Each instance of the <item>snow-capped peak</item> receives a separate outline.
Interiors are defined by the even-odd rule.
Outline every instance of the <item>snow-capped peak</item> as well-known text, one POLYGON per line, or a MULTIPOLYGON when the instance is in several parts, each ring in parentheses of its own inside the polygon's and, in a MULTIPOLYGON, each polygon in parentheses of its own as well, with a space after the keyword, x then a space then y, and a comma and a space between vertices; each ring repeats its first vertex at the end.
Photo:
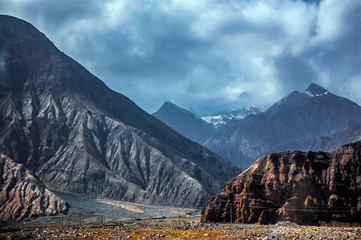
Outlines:
POLYGON ((326 95, 330 92, 326 89, 325 89, 322 87, 314 83, 311 83, 304 93, 311 97, 315 97, 319 96, 326 95))
POLYGON ((214 125, 215 127, 219 127, 227 123, 232 120, 240 120, 248 116, 248 115, 261 113, 263 111, 259 108, 255 107, 248 107, 250 108, 242 107, 244 108, 237 109, 233 109, 229 111, 213 115, 205 116, 202 117, 203 120, 214 125))

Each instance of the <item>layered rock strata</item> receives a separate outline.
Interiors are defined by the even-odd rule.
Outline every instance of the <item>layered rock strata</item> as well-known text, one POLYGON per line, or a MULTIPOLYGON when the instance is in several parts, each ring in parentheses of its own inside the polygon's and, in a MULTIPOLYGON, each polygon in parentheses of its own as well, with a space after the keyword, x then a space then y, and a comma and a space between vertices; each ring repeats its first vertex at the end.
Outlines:
POLYGON ((29 217, 44 215, 54 215, 67 212, 68 207, 67 203, 49 190, 26 168, 22 165, 15 162, 3 154, 0 154, 0 221, 19 220, 29 217))
POLYGON ((248 169, 225 185, 225 190, 210 200, 202 210, 201 221, 206 222, 228 222, 232 221, 240 223, 259 223, 263 224, 274 223, 281 220, 286 220, 302 224, 321 224, 333 221, 346 222, 361 222, 361 142, 355 142, 330 152, 307 152, 289 151, 274 153, 261 157, 248 169))

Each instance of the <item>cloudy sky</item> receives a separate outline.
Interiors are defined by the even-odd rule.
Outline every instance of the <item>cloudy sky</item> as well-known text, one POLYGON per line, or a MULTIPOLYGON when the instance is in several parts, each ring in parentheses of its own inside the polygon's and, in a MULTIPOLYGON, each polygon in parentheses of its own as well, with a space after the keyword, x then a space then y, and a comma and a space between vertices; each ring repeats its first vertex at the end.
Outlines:
POLYGON ((187 109, 203 115, 244 106, 266 106, 275 102, 294 90, 304 91, 311 82, 317 83, 334 93, 348 98, 361 105, 361 0, 324 0, 320 1, 282 0, 139 0, 100 1, 96 0, 0 0, 0 13, 11 15, 27 20, 49 37, 58 48, 76 60, 101 79, 111 88, 126 95, 147 111, 151 113, 155 111, 167 100, 187 109))

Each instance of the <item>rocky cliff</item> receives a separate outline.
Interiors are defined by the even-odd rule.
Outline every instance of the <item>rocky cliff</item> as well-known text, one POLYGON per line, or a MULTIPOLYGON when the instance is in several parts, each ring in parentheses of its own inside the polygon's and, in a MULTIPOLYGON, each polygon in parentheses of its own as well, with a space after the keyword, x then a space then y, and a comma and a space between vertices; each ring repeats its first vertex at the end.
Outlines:
POLYGON ((19 220, 28 217, 43 215, 55 215, 61 213, 66 213, 68 208, 67 203, 50 191, 27 169, 22 165, 16 163, 5 155, 0 154, 0 221, 19 220))
POLYGON ((0 50, 1 54, 0 75, 0 150, 17 162, 25 165, 50 189, 128 201, 132 201, 155 204, 166 204, 197 207, 202 205, 213 195, 220 191, 224 183, 239 173, 240 169, 202 146, 187 139, 141 109, 127 97, 111 90, 100 80, 72 59, 61 52, 40 32, 30 24, 19 19, 1 15, 0 20, 0 50))
POLYGON ((242 223, 259 223, 263 224, 274 223, 280 220, 287 220, 302 224, 320 224, 332 221, 349 222, 361 222, 361 142, 355 142, 330 152, 307 152, 289 151, 269 154, 260 158, 248 169, 225 185, 225 190, 210 200, 202 210, 201 221, 206 222, 228 222, 232 221, 242 223))

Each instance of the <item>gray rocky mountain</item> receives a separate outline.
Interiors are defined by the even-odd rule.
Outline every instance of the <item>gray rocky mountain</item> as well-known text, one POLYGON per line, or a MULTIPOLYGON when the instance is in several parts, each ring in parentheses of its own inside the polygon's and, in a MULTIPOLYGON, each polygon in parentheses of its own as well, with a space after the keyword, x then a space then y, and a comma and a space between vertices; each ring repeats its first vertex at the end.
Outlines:
POLYGON ((345 129, 340 132, 327 136, 322 136, 310 139, 305 139, 293 142, 290 142, 283 145, 276 145, 270 152, 277 152, 281 150, 279 149, 286 150, 311 151, 330 151, 348 143, 354 142, 361 141, 361 122, 353 125, 345 129))
MULTIPOLYGON (((295 145, 290 146, 287 144, 314 138, 336 134, 353 125, 361 121, 361 107, 355 103, 345 98, 334 95, 327 90, 315 84, 311 84, 307 90, 303 93, 295 91, 272 106, 268 110, 263 113, 252 115, 238 121, 231 121, 223 127, 212 137, 206 141, 205 146, 209 148, 227 159, 244 168, 248 167, 258 158, 275 150, 280 151, 295 147, 295 145)), ((345 143, 352 142, 354 138, 349 140, 340 141, 341 145, 345 143)), ((319 150, 328 150, 326 149, 316 149, 319 150)), ((306 148, 301 150, 310 150, 306 148)))
POLYGON ((205 203, 211 196, 220 191, 226 181, 240 173, 240 169, 202 146, 187 139, 141 109, 127 97, 111 90, 105 84, 79 64, 61 52, 40 32, 29 23, 13 17, 0 15, 0 50, 1 54, 0 75, 0 151, 29 168, 49 188, 54 190, 122 200, 148 203, 198 207, 205 203))
POLYGON ((205 121, 199 117, 195 114, 188 111, 170 102, 165 102, 158 111, 152 114, 154 116, 165 123, 172 128, 184 136, 192 140, 201 144, 207 139, 213 135, 215 131, 215 127, 211 124, 205 121))
POLYGON ((55 215, 61 213, 66 213, 68 209, 67 203, 49 190, 26 168, 22 165, 15 162, 3 154, 0 154, 0 221, 10 221, 19 220, 24 218, 45 215, 55 215))

